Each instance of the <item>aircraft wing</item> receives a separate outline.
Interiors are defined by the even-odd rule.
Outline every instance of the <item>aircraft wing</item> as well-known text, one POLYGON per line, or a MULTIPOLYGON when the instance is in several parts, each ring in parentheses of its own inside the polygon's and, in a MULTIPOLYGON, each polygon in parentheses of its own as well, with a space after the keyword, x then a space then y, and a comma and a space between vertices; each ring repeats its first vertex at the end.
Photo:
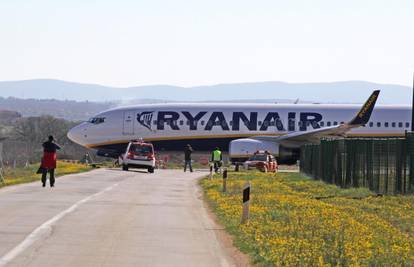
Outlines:
POLYGON ((371 95, 354 118, 350 121, 344 124, 329 127, 325 127, 303 132, 295 132, 291 133, 281 136, 276 137, 272 136, 259 136, 249 137, 253 139, 265 141, 272 141, 277 142, 284 145, 288 147, 298 147, 306 143, 318 143, 321 138, 328 137, 344 137, 346 133, 350 130, 364 125, 368 123, 377 100, 380 92, 379 90, 375 90, 371 95))

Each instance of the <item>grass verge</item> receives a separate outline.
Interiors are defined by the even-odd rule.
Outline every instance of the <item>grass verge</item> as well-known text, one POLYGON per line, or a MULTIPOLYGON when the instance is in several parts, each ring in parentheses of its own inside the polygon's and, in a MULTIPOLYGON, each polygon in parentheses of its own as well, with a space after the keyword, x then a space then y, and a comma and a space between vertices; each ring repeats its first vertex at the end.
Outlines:
MULTIPOLYGON (((11 169, 6 169, 4 174, 5 178, 3 184, 0 183, 0 187, 5 186, 14 185, 18 184, 31 182, 39 180, 40 182, 41 174, 36 174, 37 169, 39 168, 39 164, 32 164, 26 167, 11 169)), ((92 169, 92 167, 82 164, 70 163, 58 161, 57 164, 57 168, 55 171, 55 176, 57 177, 69 174, 84 172, 88 171, 92 169)))
POLYGON ((229 173, 227 192, 222 193, 222 179, 204 179, 200 182, 205 194, 206 199, 221 223, 234 238, 235 245, 243 252, 251 256, 253 264, 260 266, 414 266, 414 196, 388 196, 378 197, 367 189, 341 189, 335 186, 312 180, 297 173, 266 174, 257 172, 229 173), (242 226, 240 222, 242 207, 242 188, 246 181, 251 181, 250 221, 242 226))

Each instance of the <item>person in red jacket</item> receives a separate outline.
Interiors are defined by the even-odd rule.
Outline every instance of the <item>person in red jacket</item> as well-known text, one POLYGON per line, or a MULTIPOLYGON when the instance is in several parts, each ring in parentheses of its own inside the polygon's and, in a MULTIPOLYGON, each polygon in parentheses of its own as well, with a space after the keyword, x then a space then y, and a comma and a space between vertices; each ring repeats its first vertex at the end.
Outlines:
POLYGON ((57 157, 56 155, 56 151, 60 149, 60 146, 55 143, 54 140, 53 136, 49 136, 47 141, 42 144, 44 151, 42 160, 41 164, 42 172, 42 179, 41 179, 43 187, 47 186, 46 185, 47 174, 49 171, 50 177, 50 186, 53 187, 55 182, 54 172, 56 168, 56 161, 57 157))

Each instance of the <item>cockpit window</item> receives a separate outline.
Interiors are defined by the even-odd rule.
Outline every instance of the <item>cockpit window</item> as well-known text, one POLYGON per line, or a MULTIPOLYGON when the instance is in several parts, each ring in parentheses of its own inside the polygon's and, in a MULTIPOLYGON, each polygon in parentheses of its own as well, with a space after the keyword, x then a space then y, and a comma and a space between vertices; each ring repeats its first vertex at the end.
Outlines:
POLYGON ((104 123, 105 121, 105 117, 93 117, 95 118, 91 118, 88 122, 92 123, 93 124, 97 124, 104 123))

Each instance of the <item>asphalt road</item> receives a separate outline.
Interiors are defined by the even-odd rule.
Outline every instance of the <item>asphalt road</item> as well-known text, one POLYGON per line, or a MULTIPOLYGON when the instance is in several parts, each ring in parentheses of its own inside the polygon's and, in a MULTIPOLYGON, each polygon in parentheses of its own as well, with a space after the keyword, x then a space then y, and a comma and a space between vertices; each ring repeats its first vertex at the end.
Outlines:
POLYGON ((133 266, 233 266, 232 260, 226 253, 216 236, 217 225, 210 219, 201 199, 201 193, 197 185, 197 179, 206 174, 201 172, 188 173, 170 170, 158 170, 153 174, 100 169, 87 173, 66 176, 58 179, 54 188, 42 188, 40 182, 0 189, 0 267, 7 266, 133 266))

